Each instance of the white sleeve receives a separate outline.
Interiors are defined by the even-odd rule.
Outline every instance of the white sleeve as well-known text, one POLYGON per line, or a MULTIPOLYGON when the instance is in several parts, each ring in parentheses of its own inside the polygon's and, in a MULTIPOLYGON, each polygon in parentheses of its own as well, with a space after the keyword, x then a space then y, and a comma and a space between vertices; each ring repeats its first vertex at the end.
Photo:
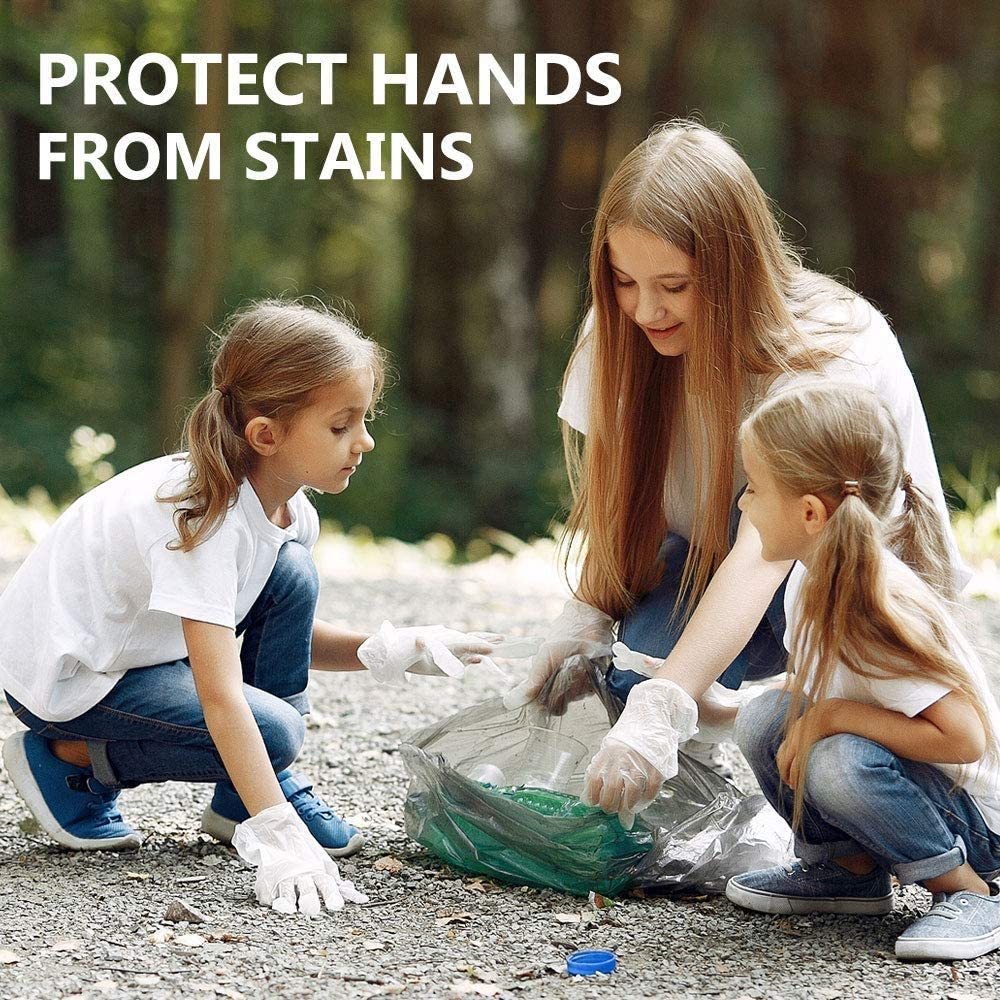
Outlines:
POLYGON ((570 364, 557 416, 581 433, 586 434, 588 430, 588 415, 592 376, 592 343, 590 336, 593 325, 593 310, 590 310, 584 320, 579 337, 580 347, 570 364))
POLYGON ((238 563, 239 535, 235 529, 224 524, 209 537, 189 552, 167 548, 167 544, 177 537, 174 531, 161 537, 149 548, 146 559, 151 579, 151 590, 148 608, 152 610, 235 629, 236 602, 238 585, 238 563))
POLYGON ((911 718, 917 715, 949 693, 952 689, 946 685, 930 680, 920 680, 910 677, 887 677, 863 678, 876 703, 887 709, 899 712, 911 718))

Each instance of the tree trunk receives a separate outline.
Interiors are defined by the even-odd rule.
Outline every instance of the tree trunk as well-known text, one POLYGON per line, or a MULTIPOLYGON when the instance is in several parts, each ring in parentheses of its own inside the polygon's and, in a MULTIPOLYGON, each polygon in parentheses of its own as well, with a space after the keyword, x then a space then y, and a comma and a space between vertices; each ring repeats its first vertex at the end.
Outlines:
MULTIPOLYGON (((203 356, 205 331, 214 318, 225 273, 226 219, 223 182, 209 179, 204 170, 198 180, 182 182, 193 185, 191 220, 192 244, 190 249, 193 260, 181 290, 165 287, 161 289, 161 303, 163 336, 158 387, 157 439, 168 448, 178 439, 185 407, 196 392, 200 362, 203 356)), ((228 53, 230 45, 231 13, 230 0, 213 0, 198 6, 200 51, 228 53)), ((222 73, 209 76, 208 99, 205 105, 194 107, 192 120, 193 146, 208 132, 223 133, 226 116, 226 100, 222 73)))

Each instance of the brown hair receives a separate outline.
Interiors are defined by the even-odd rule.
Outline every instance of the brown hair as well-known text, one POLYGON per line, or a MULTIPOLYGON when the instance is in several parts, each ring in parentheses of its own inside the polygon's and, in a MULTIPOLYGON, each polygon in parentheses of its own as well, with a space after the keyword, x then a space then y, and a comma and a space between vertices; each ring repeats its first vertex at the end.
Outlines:
MULTIPOLYGON (((736 431, 745 412, 750 376, 761 376, 759 388, 779 373, 817 369, 835 355, 833 342, 803 333, 800 322, 817 319, 816 310, 834 300, 853 300, 852 292, 832 280, 804 269, 799 253, 784 241, 765 194, 747 165, 722 135, 695 123, 680 120, 658 128, 624 159, 605 188, 597 213, 589 258, 593 331, 583 330, 566 376, 589 341, 593 359, 587 436, 582 440, 565 424, 564 445, 573 498, 565 539, 567 563, 575 536, 585 535, 587 546, 578 596, 618 619, 659 580, 657 553, 669 527, 664 513, 664 485, 669 475, 670 449, 682 406, 689 405, 695 418, 688 426, 704 426, 710 468, 697 446, 693 450, 697 517, 680 589, 690 612, 729 549, 728 528, 733 497, 736 431), (660 357, 617 304, 608 254, 608 235, 621 225, 641 229, 672 244, 692 257, 697 310, 690 348, 683 358, 660 357)), ((829 334, 850 332, 848 327, 820 321, 829 334)))
POLYGON ((345 316, 319 301, 268 299, 251 303, 232 314, 215 338, 211 370, 213 387, 193 406, 184 424, 183 439, 191 467, 190 479, 178 493, 156 498, 161 502, 179 505, 174 518, 179 538, 169 546, 188 552, 214 532, 236 500, 242 481, 250 473, 254 452, 242 433, 249 420, 258 415, 288 421, 309 404, 314 390, 341 382, 360 371, 371 371, 375 384, 372 406, 376 405, 384 386, 388 357, 379 345, 363 336, 345 316))
MULTIPOLYGON (((975 707, 991 745, 995 745, 988 714, 955 647, 966 645, 948 608, 955 596, 945 523, 930 499, 914 484, 904 468, 904 449, 895 419, 875 392, 852 383, 810 382, 781 392, 761 404, 741 426, 741 440, 758 455, 781 491, 792 498, 811 494, 822 500, 830 516, 818 536, 799 597, 800 618, 789 660, 791 698, 785 722, 786 734, 802 711, 807 681, 812 703, 824 699, 838 662, 865 678, 899 677, 930 678, 964 694, 975 707), (888 577, 887 546, 914 570, 917 576, 902 584, 888 577), (890 516, 899 489, 906 494, 902 514, 890 516)), ((793 827, 802 822, 804 766, 794 796, 793 827)))

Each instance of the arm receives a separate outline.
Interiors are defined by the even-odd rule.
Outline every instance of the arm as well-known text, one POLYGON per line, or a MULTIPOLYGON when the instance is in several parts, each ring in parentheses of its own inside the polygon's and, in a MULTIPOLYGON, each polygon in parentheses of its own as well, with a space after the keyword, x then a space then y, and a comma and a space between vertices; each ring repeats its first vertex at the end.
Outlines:
POLYGON ((818 714, 817 739, 838 733, 851 733, 877 742, 898 756, 916 762, 959 764, 973 763, 982 757, 986 748, 986 733, 971 701, 959 691, 952 691, 912 718, 893 710, 843 699, 826 699, 809 710, 818 714))
POLYGON ((654 675, 671 680, 697 700, 726 669, 749 641, 764 615, 774 595, 791 568, 792 562, 767 562, 762 557, 759 535, 747 518, 741 516, 735 545, 718 568, 674 648, 654 675))
POLYGON ((277 781, 258 726, 242 691, 242 670, 234 630, 218 625, 182 618, 182 627, 187 645, 197 694, 203 710, 207 727, 238 794, 252 816, 272 806, 284 804, 285 800, 277 781))
POLYGON ((370 637, 366 634, 339 628, 319 619, 315 619, 312 634, 312 658, 311 669, 327 671, 356 671, 367 669, 358 659, 357 650, 364 641, 370 637))

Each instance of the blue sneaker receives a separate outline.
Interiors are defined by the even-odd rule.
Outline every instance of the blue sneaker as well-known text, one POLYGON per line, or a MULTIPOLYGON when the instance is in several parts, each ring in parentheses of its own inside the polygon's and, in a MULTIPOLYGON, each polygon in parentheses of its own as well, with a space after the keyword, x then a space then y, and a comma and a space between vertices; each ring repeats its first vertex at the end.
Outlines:
POLYGON ((961 891, 950 894, 938 893, 934 895, 934 904, 928 913, 916 921, 901 934, 895 945, 896 956, 901 959, 950 961, 976 958, 1000 947, 1000 882, 987 882, 990 892, 989 897, 967 891, 961 891))
POLYGON ((726 888, 727 899, 742 907, 759 912, 776 914, 839 913, 846 914, 886 914, 893 910, 893 894, 889 872, 877 867, 867 875, 856 875, 831 862, 812 864, 794 860, 791 864, 731 877, 726 888))
POLYGON ((116 807, 117 791, 110 791, 94 779, 91 770, 61 761, 50 750, 48 741, 32 732, 20 731, 8 737, 3 743, 2 754, 5 767, 16 789, 43 830, 61 846, 78 850, 126 850, 140 847, 143 839, 125 820, 116 807))
MULTIPOLYGON (((286 770, 276 774, 282 791, 319 844, 334 858, 352 856, 364 846, 365 838, 363 834, 342 819, 312 790, 313 786, 304 775, 286 770)), ((231 783, 217 783, 212 800, 203 813, 201 830, 224 844, 231 844, 236 825, 250 817, 231 783)))

